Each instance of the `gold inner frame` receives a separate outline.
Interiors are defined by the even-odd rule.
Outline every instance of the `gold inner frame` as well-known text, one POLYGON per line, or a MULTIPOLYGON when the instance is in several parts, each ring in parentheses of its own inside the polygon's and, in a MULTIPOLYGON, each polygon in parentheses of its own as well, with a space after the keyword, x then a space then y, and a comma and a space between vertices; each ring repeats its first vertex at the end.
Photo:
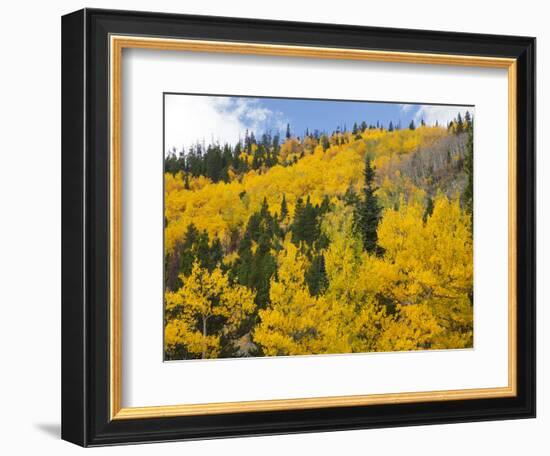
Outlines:
POLYGON ((516 278, 517 256, 516 239, 517 235, 516 218, 516 159, 517 81, 516 77, 517 63, 516 59, 477 56, 398 52, 247 43, 111 35, 110 41, 110 261, 110 419, 130 419, 263 411, 321 408, 341 406, 361 406, 365 405, 509 397, 517 395, 517 338, 516 333, 517 299, 516 278), (122 305, 121 293, 122 267, 121 244, 122 210, 121 206, 122 148, 121 142, 122 50, 128 48, 151 49, 158 50, 261 55, 327 59, 354 60, 495 68, 507 69, 508 73, 508 306, 508 385, 504 387, 416 392, 288 399, 140 407, 122 407, 121 400, 122 376, 121 351, 122 305))

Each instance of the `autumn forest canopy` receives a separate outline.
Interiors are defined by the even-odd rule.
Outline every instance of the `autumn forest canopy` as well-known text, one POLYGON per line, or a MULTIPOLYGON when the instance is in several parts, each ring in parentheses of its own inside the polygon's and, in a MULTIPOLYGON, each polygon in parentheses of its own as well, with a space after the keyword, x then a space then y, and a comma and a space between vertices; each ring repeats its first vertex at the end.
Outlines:
POLYGON ((329 133, 310 129, 298 136, 289 124, 281 134, 247 132, 236 144, 198 143, 185 150, 171 150, 165 157, 165 354, 166 360, 466 348, 473 347, 473 117, 467 112, 444 125, 383 125, 361 122, 329 133))

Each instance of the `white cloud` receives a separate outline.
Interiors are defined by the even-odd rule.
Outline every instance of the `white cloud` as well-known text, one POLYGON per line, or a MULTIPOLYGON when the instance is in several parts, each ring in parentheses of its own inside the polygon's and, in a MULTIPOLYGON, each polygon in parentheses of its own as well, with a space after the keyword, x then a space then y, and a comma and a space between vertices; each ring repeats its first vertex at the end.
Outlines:
POLYGON ((221 144, 227 143, 234 144, 243 137, 247 129, 257 135, 261 134, 267 129, 283 129, 286 121, 282 113, 271 110, 262 105, 258 99, 185 95, 166 95, 165 102, 165 144, 167 151, 174 147, 179 151, 183 146, 187 150, 191 145, 204 141, 208 143, 217 141, 221 144))
POLYGON ((415 105, 407 104, 401 104, 401 111, 404 113, 406 113, 410 111, 415 105))
POLYGON ((455 106, 421 105, 415 115, 414 119, 417 124, 423 119, 427 125, 434 125, 436 122, 444 126, 451 120, 457 117, 459 112, 463 117, 467 110, 473 115, 473 107, 455 106))

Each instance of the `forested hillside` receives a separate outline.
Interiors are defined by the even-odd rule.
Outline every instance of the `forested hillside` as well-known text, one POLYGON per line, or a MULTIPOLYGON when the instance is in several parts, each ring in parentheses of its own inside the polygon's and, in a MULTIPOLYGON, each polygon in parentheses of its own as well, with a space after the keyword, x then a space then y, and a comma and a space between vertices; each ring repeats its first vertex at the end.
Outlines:
POLYGON ((409 125, 406 129, 361 123, 329 134, 313 131, 297 137, 288 126, 284 136, 266 133, 257 138, 250 132, 237 145, 199 144, 186 151, 172 151, 165 160, 165 359, 180 359, 463 348, 473 346, 473 252, 472 248, 473 168, 473 122, 469 113, 443 126, 409 125))

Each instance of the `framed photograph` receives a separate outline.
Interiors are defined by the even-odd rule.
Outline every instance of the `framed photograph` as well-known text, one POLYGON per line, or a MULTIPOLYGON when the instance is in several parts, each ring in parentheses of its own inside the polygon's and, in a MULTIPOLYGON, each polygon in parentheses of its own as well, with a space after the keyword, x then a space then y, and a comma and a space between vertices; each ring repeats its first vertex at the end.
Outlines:
POLYGON ((62 438, 82 446, 535 417, 535 38, 86 9, 62 18, 62 438))

